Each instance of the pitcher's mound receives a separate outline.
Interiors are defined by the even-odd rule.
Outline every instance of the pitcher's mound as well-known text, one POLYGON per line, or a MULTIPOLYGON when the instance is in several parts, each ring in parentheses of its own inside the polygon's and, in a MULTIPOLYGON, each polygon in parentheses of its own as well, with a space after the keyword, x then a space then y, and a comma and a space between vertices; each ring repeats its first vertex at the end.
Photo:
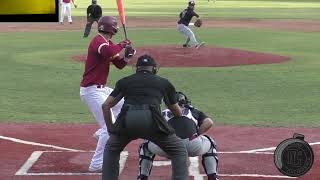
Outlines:
MULTIPOLYGON (((131 64, 134 64, 139 56, 145 54, 149 54, 154 57, 158 64, 162 67, 211 67, 234 66, 242 65, 263 64, 279 63, 282 62, 287 61, 291 58, 284 56, 250 51, 246 51, 238 49, 205 46, 198 49, 192 48, 186 48, 175 46, 150 46, 148 47, 143 47, 137 48, 137 53, 131 64)), ((87 55, 79 55, 72 58, 79 61, 85 61, 87 55)))

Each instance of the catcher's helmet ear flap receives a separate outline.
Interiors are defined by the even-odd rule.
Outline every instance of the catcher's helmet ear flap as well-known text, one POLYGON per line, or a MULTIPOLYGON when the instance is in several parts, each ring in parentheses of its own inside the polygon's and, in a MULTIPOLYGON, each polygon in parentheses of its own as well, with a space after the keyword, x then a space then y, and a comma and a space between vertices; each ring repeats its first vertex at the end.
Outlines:
POLYGON ((118 32, 117 19, 115 17, 111 16, 104 16, 100 18, 98 22, 98 31, 101 32, 105 33, 109 33, 113 35, 114 35, 118 32))

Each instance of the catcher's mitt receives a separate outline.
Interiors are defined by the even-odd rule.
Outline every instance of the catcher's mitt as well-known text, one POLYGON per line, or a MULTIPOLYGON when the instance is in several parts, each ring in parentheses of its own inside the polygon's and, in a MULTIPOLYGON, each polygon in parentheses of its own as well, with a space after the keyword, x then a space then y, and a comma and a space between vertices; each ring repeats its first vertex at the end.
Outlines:
POLYGON ((194 26, 199 27, 203 26, 202 25, 202 20, 201 19, 197 19, 194 24, 194 26))

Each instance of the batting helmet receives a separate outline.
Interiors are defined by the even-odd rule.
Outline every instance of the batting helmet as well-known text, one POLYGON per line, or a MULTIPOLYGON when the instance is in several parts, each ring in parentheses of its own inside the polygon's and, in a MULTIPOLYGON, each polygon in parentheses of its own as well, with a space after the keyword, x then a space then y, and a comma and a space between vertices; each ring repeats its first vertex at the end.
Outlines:
POLYGON ((184 107, 184 106, 188 105, 187 106, 191 105, 191 102, 184 93, 180 92, 177 92, 176 95, 176 99, 179 105, 180 106, 184 107))
POLYGON ((98 22, 98 31, 101 32, 106 33, 110 33, 110 34, 114 35, 118 32, 117 19, 115 17, 109 16, 104 16, 100 18, 98 22))

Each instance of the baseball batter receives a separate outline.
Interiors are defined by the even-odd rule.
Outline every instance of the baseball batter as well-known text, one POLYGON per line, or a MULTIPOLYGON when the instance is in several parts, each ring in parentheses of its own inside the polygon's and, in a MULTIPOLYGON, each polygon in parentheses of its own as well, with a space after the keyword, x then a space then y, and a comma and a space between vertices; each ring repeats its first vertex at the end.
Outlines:
POLYGON ((69 24, 72 24, 71 7, 71 2, 73 3, 75 8, 77 7, 77 6, 74 1, 75 0, 60 0, 61 8, 60 24, 63 24, 65 13, 67 11, 68 20, 69 24))
POLYGON ((180 13, 179 17, 181 18, 179 19, 177 27, 179 32, 181 32, 187 39, 187 40, 183 46, 184 47, 193 47, 198 48, 205 44, 203 43, 205 42, 200 42, 200 43, 197 41, 195 36, 192 30, 188 27, 191 20, 194 16, 198 18, 199 20, 199 15, 194 11, 195 7, 195 1, 189 1, 188 3, 188 7, 180 13))
MULTIPOLYGON (((219 180, 217 173, 218 159, 217 155, 216 144, 214 140, 208 136, 203 134, 207 131, 213 126, 213 120, 201 111, 193 107, 187 97, 183 93, 179 92, 176 95, 178 103, 182 110, 182 117, 176 118, 169 109, 165 109, 162 113, 163 116, 168 122, 175 130, 177 136, 181 138, 186 146, 188 153, 188 155, 192 157, 197 156, 202 156, 202 164, 205 171, 208 177, 208 180, 219 180)), ((155 144, 150 141, 146 141, 139 147, 140 166, 138 180, 147 180, 151 172, 153 160, 156 154, 163 157, 168 157, 167 153, 166 153, 155 144)))
MULTIPOLYGON (((130 40, 125 40, 117 44, 113 43, 111 39, 118 32, 117 19, 110 16, 103 16, 98 22, 98 29, 99 33, 93 38, 88 48, 88 53, 85 65, 85 69, 83 74, 83 78, 80 85, 80 96, 82 101, 87 105, 100 127, 96 134, 99 135, 97 145, 89 167, 89 172, 101 172, 102 170, 104 148, 109 136, 102 112, 102 105, 112 91, 113 89, 106 86, 109 73, 110 63, 112 63, 119 69, 125 68, 130 58, 135 54, 135 50, 131 46, 130 40), (119 53, 125 48, 125 57, 120 57, 119 53)), ((117 105, 112 108, 112 113, 113 121, 119 113, 123 103, 122 99, 117 105)))

